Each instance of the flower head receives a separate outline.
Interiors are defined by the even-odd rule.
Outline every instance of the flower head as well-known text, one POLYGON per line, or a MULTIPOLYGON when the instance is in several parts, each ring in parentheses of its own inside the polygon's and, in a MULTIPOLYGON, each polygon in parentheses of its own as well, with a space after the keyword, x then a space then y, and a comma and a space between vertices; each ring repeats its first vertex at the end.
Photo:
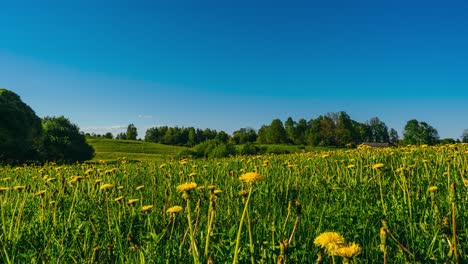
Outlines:
POLYGON ((196 188, 197 186, 198 185, 194 182, 189 182, 182 184, 176 187, 176 189, 180 192, 188 192, 196 188))
POLYGON ((144 212, 151 210, 153 207, 153 205, 144 205, 146 206, 142 206, 141 211, 144 212))
POLYGON ((376 164, 375 164, 371 167, 374 169, 379 169, 385 166, 384 165, 383 163, 378 163, 376 164))
POLYGON ((107 190, 113 188, 114 185, 112 184, 103 184, 100 188, 100 190, 107 190))
POLYGON ((44 195, 46 191, 44 190, 42 190, 37 192, 36 191, 35 196, 40 196, 44 195))
POLYGON ((169 213, 174 213, 174 214, 179 212, 182 211, 183 208, 180 206, 173 206, 169 208, 168 208, 166 212, 169 213))
POLYGON ((246 183, 254 183, 263 180, 263 177, 256 172, 248 172, 239 177, 239 181, 240 180, 246 183))
POLYGON ((328 250, 329 251, 331 251, 337 248, 339 247, 337 246, 344 243, 344 239, 339 233, 335 232, 324 232, 315 238, 314 243, 315 245, 328 250))
POLYGON ((137 185, 136 190, 140 190, 144 188, 144 186, 142 185, 139 186, 138 187, 137 185))
POLYGON ((335 255, 346 258, 351 258, 355 257, 360 254, 362 250, 360 246, 359 245, 355 243, 350 243, 352 244, 342 246, 335 249, 331 252, 333 256, 334 255, 335 255))
POLYGON ((432 186, 428 187, 428 189, 429 192, 434 192, 438 190, 438 187, 436 186, 432 186))
POLYGON ((127 204, 131 205, 139 201, 139 199, 129 199, 127 203, 127 204))

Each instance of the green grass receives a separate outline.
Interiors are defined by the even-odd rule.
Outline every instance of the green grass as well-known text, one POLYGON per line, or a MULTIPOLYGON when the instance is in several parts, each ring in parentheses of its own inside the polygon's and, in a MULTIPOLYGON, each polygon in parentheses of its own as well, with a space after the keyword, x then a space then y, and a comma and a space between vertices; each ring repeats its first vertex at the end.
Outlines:
POLYGON ((142 141, 124 140, 119 140, 96 138, 88 138, 87 141, 95 150, 96 154, 93 161, 103 160, 107 161, 114 160, 125 157, 129 160, 147 161, 148 160, 166 160, 175 157, 177 153, 186 148, 183 147, 166 145, 142 141))

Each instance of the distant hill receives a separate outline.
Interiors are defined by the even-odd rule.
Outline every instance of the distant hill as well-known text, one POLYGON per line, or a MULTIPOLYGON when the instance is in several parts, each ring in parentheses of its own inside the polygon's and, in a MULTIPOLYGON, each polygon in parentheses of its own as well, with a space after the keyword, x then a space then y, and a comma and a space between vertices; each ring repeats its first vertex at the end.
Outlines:
POLYGON ((93 160, 95 161, 100 160, 116 160, 124 157, 130 160, 166 160, 175 157, 179 151, 184 149, 186 147, 172 146, 141 141, 127 140, 121 140, 98 138, 87 138, 87 142, 94 148, 96 154, 93 160))

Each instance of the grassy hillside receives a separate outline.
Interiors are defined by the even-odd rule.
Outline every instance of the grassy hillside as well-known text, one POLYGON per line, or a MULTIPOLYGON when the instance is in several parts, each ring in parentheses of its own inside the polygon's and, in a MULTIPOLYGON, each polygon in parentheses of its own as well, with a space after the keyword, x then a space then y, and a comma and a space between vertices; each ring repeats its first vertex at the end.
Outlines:
POLYGON ((117 140, 98 138, 88 138, 87 142, 95 149, 96 155, 93 160, 114 160, 125 157, 129 160, 163 160, 170 159, 176 155, 180 151, 184 149, 184 147, 172 146, 141 141, 123 140, 117 140))

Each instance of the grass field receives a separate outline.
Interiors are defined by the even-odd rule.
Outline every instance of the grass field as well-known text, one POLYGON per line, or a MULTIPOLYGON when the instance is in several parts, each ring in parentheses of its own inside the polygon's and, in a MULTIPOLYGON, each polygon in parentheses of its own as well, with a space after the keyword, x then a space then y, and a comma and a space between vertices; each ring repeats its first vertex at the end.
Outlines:
POLYGON ((171 146, 141 141, 127 140, 117 140, 98 138, 88 138, 87 141, 95 150, 96 155, 93 160, 95 161, 104 160, 108 161, 112 160, 116 160, 124 157, 130 160, 146 161, 151 160, 168 160, 175 157, 177 153, 186 148, 183 147, 171 146))
POLYGON ((314 263, 320 255, 322 263, 445 263, 466 263, 468 256, 468 182, 466 174, 468 167, 468 144, 417 147, 343 150, 202 160, 120 162, 60 166, 53 164, 41 166, 3 167, 0 171, 0 263, 206 263, 210 259, 217 263, 314 263))

